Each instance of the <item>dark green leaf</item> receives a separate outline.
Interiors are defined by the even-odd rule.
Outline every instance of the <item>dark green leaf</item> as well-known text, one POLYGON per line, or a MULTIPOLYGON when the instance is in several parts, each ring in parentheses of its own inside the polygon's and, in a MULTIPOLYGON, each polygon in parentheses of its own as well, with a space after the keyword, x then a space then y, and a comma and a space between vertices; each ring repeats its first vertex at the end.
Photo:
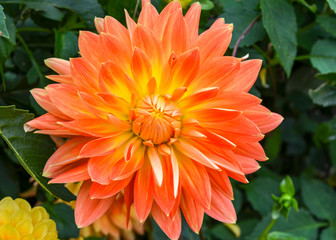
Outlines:
POLYGON ((75 32, 72 31, 62 32, 55 31, 55 57, 63 58, 64 59, 69 59, 70 57, 74 57, 79 54, 78 53, 78 38, 75 32))
POLYGON ((274 231, 274 232, 269 233, 268 238, 267 236, 267 240, 310 240, 304 237, 298 237, 288 233, 274 231))
POLYGON ((318 16, 316 21, 320 24, 322 28, 334 36, 336 36, 336 27, 335 29, 336 23, 336 18, 332 16, 322 15, 320 16, 318 16))
POLYGON ((331 72, 329 73, 321 74, 317 74, 316 77, 321 80, 327 81, 331 83, 336 83, 336 72, 331 72))
POLYGON ((278 55, 281 64, 289 77, 293 65, 297 50, 297 44, 296 35, 297 29, 296 18, 293 6, 289 4, 286 0, 261 0, 261 6, 263 18, 263 24, 278 55))
POLYGON ((85 20, 89 27, 93 27, 94 23, 94 17, 104 17, 104 12, 101 6, 97 0, 71 0, 73 1, 63 0, 54 1, 52 0, 3 0, 2 3, 14 3, 25 4, 27 8, 33 9, 37 11, 41 11, 44 17, 57 21, 61 21, 65 13, 62 9, 66 9, 77 13, 85 20))
MULTIPOLYGON (((325 224, 323 223, 316 222, 309 212, 302 209, 301 208, 298 212, 294 211, 290 211, 287 221, 284 217, 281 217, 277 220, 272 228, 272 231, 276 231, 283 232, 291 234, 295 236, 304 237, 310 240, 316 240, 318 235, 318 229, 325 224)), ((272 219, 270 214, 263 218, 259 223, 254 230, 252 234, 247 237, 246 240, 256 240, 261 234, 265 229, 272 219)))
MULTIPOLYGON (((227 23, 233 23, 234 27, 234 31, 232 33, 232 39, 230 44, 230 48, 234 47, 238 39, 244 31, 251 23, 255 18, 257 18, 260 13, 251 9, 245 9, 242 4, 240 7, 230 8, 224 11, 222 15, 227 23)), ((262 25, 261 19, 255 23, 251 29, 246 35, 239 45, 240 47, 249 46, 264 38, 265 36, 265 31, 262 25)))
POLYGON ((328 3, 331 9, 336 13, 336 0, 327 0, 328 3))
POLYGON ((302 179, 302 194, 304 202, 312 213, 316 216, 321 219, 326 219, 336 221, 336 211, 332 211, 332 209, 335 209, 335 205, 336 193, 332 188, 325 184, 319 181, 315 180, 310 180, 302 179))
POLYGON ((325 39, 323 40, 318 40, 314 45, 311 52, 311 56, 310 58, 312 65, 322 73, 326 73, 335 72, 336 60, 336 41, 334 40, 325 39))
POLYGON ((271 159, 276 158, 278 155, 280 151, 282 143, 282 139, 281 136, 282 136, 281 132, 281 128, 278 128, 272 132, 271 135, 266 138, 265 148, 265 152, 267 156, 271 159))
POLYGON ((19 182, 15 173, 15 168, 9 164, 9 162, 5 155, 0 155, 0 198, 2 199, 3 197, 10 196, 13 198, 19 197, 18 196, 20 190, 19 186, 19 182))
POLYGON ((309 95, 312 99, 314 103, 320 105, 324 107, 328 107, 331 106, 336 105, 336 86, 330 86, 326 84, 322 84, 321 86, 316 89, 312 90, 313 89, 309 90, 309 95))
POLYGON ((321 240, 334 240, 336 235, 336 222, 332 222, 330 226, 326 229, 322 231, 321 238, 321 240))
POLYGON ((40 185, 46 189, 49 193, 66 201, 70 201, 75 199, 74 195, 69 192, 63 185, 55 184, 48 185, 48 179, 43 177, 42 173, 45 163, 47 160, 55 150, 55 146, 48 136, 40 135, 32 133, 25 133, 23 129, 23 125, 34 118, 33 114, 28 113, 27 111, 15 109, 13 106, 0 106, 0 135, 6 142, 27 172, 38 181, 40 185))
POLYGON ((45 207, 49 214, 51 219, 55 221, 58 233, 58 237, 61 238, 74 238, 78 237, 79 233, 79 229, 76 225, 74 218, 74 211, 71 206, 67 205, 63 203, 59 203, 55 205, 49 204, 47 203, 42 205, 45 207))
POLYGON ((250 202, 254 209, 260 213, 261 215, 265 215, 270 212, 271 212, 273 204, 273 201, 271 197, 272 194, 279 195, 279 183, 275 180, 271 178, 265 177, 259 177, 247 185, 246 186, 246 192, 248 201, 250 202))
POLYGON ((9 34, 6 26, 6 17, 3 10, 3 8, 0 4, 0 36, 7 38, 9 38, 9 34))

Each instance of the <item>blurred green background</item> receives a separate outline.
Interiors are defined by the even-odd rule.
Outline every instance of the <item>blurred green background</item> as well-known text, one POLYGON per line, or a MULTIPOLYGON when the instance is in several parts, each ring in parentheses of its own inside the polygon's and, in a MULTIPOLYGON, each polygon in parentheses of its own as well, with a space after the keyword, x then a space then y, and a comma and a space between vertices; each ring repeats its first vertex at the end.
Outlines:
MULTIPOLYGON (((251 182, 247 185, 233 181, 235 196, 234 204, 238 215, 237 225, 228 226, 207 217, 204 220, 201 235, 195 235, 184 222, 181 239, 243 239, 256 240, 270 222, 273 203, 272 194, 280 196, 279 182, 288 174, 292 179, 295 187, 295 197, 298 201, 299 211, 291 210, 287 220, 281 216, 271 230, 267 239, 308 240, 336 240, 336 177, 335 173, 336 163, 336 51, 336 0, 201 0, 202 10, 200 28, 200 32, 205 31, 218 17, 223 17, 227 23, 234 23, 234 29, 231 45, 226 55, 231 55, 238 39, 251 23, 255 23, 238 46, 236 57, 242 57, 248 53, 250 58, 258 58, 263 60, 262 70, 251 93, 263 99, 263 104, 273 111, 281 114, 285 119, 279 128, 267 135, 262 142, 269 160, 260 164, 262 168, 256 173, 246 177, 251 182)), ((110 15, 125 24, 124 9, 136 20, 142 5, 133 0, 2 0, 0 10, 0 75, 0 159, 0 199, 6 196, 23 197, 29 200, 32 204, 43 203, 57 224, 60 238, 78 237, 78 231, 74 225, 71 207, 54 203, 55 198, 34 183, 20 162, 34 175, 39 176, 43 165, 55 148, 48 138, 23 133, 22 124, 34 116, 8 106, 15 105, 16 109, 24 109, 38 116, 44 113, 30 95, 29 89, 45 86, 50 82, 43 76, 52 73, 43 63, 44 59, 54 56, 65 59, 78 56, 77 40, 79 30, 95 31, 93 22, 94 18, 110 15)), ((154 222, 150 231, 137 239, 165 239, 165 236, 154 222)), ((60 186, 56 186, 52 191, 67 199, 72 197, 60 186)), ((153 4, 160 12, 167 3, 162 0, 152 0, 153 4)), ((185 11, 190 7, 191 1, 184 1, 185 11)), ((39 181, 43 186, 47 180, 40 177, 39 181)))

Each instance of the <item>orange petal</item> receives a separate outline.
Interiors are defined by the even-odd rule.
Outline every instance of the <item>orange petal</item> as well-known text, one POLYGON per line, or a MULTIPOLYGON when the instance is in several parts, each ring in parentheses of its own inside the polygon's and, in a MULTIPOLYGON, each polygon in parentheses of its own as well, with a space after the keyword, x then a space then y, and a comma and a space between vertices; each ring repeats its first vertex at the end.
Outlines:
POLYGON ((232 81, 230 85, 229 83, 226 87, 226 90, 234 91, 236 90, 248 92, 251 88, 255 82, 258 76, 262 63, 262 61, 258 59, 254 59, 256 60, 249 60, 241 62, 240 66, 240 70, 237 77, 235 81, 232 81))
POLYGON ((101 64, 101 60, 100 53, 99 48, 100 50, 99 39, 99 35, 88 31, 80 31, 78 42, 80 53, 81 56, 86 59, 98 69, 101 64))
POLYGON ((186 192, 194 199, 205 208, 210 208, 211 193, 211 189, 209 177, 207 171, 203 165, 195 163, 190 158, 184 157, 180 152, 177 156, 179 160, 181 185, 186 192))
POLYGON ((99 90, 98 78, 99 74, 98 68, 94 67, 86 58, 74 58, 70 59, 71 70, 73 81, 76 86, 78 90, 86 92, 95 92, 99 90))
POLYGON ((70 63, 69 61, 57 58, 49 58, 44 61, 44 62, 46 66, 47 66, 56 72, 61 75, 69 75, 71 74, 70 67, 70 63))
POLYGON ((276 113, 272 113, 271 118, 266 121, 259 124, 260 131, 264 134, 265 133, 267 133, 271 131, 280 125, 284 118, 280 115, 276 113))
POLYGON ((69 140, 63 145, 59 148, 56 151, 49 159, 46 164, 43 171, 43 175, 47 177, 49 177, 52 172, 50 168, 54 167, 55 166, 59 166, 61 167, 72 162, 80 160, 79 155, 79 153, 82 147, 90 140, 89 138, 81 137, 77 137, 69 140))
POLYGON ((49 113, 47 113, 30 121, 24 124, 24 128, 26 132, 31 131, 35 129, 43 129, 54 130, 59 129, 62 127, 56 122, 63 120, 59 118, 58 118, 53 115, 49 113))
POLYGON ((215 58, 213 57, 223 56, 227 49, 230 43, 232 35, 232 31, 233 29, 232 25, 227 25, 221 28, 212 28, 204 32, 200 35, 198 36, 197 40, 193 43, 192 47, 199 47, 201 59, 201 63, 203 63, 210 59, 215 58))
POLYGON ((163 39, 163 35, 167 26, 168 25, 170 21, 172 16, 178 12, 181 12, 182 14, 182 9, 181 4, 177 1, 172 1, 163 9, 158 18, 154 26, 154 31, 160 39, 163 39))
POLYGON ((220 171, 208 170, 209 176, 211 180, 211 185, 216 184, 218 185, 221 190, 229 199, 233 200, 233 191, 231 183, 227 174, 226 171, 220 171))
POLYGON ((76 88, 70 85, 62 84, 51 84, 46 87, 46 89, 48 94, 51 100, 57 107, 60 110, 65 114, 70 117, 74 119, 83 118, 89 118, 93 116, 88 110, 79 98, 78 93, 76 88))
POLYGON ((217 96, 218 90, 220 88, 216 87, 210 87, 206 88, 203 88, 199 90, 194 92, 188 96, 179 101, 179 106, 183 107, 181 108, 186 108, 197 105, 204 101, 208 101, 208 100, 217 96))
POLYGON ((102 90, 122 98, 126 100, 127 102, 131 102, 132 91, 133 92, 137 93, 137 89, 135 83, 118 65, 111 61, 106 61, 108 62, 103 63, 100 71, 99 78, 99 83, 102 90))
POLYGON ((178 149, 178 150, 186 156, 202 164, 207 167, 214 169, 219 169, 219 167, 214 163, 203 153, 198 149, 188 142, 184 140, 180 139, 173 145, 178 149))
POLYGON ((174 194, 175 198, 177 197, 179 186, 179 170, 178 161, 176 157, 176 155, 172 147, 170 149, 171 154, 170 159, 171 157, 172 170, 173 174, 173 178, 174 194))
POLYGON ((71 75, 47 75, 46 78, 51 79, 49 80, 55 81, 59 83, 63 83, 73 85, 73 80, 71 75))
POLYGON ((165 233, 171 240, 178 240, 181 233, 181 215, 179 209, 172 220, 169 216, 168 216, 161 210, 159 206, 154 203, 153 207, 151 212, 153 217, 156 222, 165 233))
POLYGON ((107 185, 102 185, 98 183, 94 182, 92 184, 90 190, 89 195, 91 199, 104 199, 109 198, 114 196, 124 189, 129 183, 132 178, 131 177, 120 180, 116 180, 112 181, 107 185))
POLYGON ((221 192, 220 188, 216 185, 212 185, 212 189, 211 190, 212 194, 211 203, 211 207, 209 210, 205 208, 205 213, 211 217, 219 221, 229 223, 235 223, 237 218, 236 215, 234 207, 231 200, 225 195, 221 192))
MULTIPOLYGON (((133 36, 133 43, 134 47, 137 47, 143 50, 150 60, 153 68, 157 70, 161 69, 162 63, 163 53, 163 47, 161 42, 156 35, 144 26, 140 25, 136 25, 138 26, 134 29, 133 36)), ((157 75, 153 74, 154 77, 157 77, 157 75)))
POLYGON ((64 119, 71 119, 61 111, 51 100, 46 90, 45 89, 41 89, 35 88, 30 91, 34 98, 40 106, 48 112, 56 116, 57 117, 64 119))
POLYGON ((191 198, 188 194, 183 191, 182 193, 180 205, 183 215, 185 218, 189 226, 194 232, 198 234, 201 228, 203 220, 204 212, 204 208, 198 203, 191 198))
POLYGON ((208 109, 203 109, 195 110, 188 112, 185 115, 188 117, 197 119, 201 124, 204 122, 209 122, 228 121, 234 119, 241 115, 243 113, 240 111, 230 109, 218 108, 206 108, 208 109))
POLYGON ((132 133, 125 133, 123 134, 119 134, 111 137, 101 138, 96 139, 89 142, 82 148, 80 153, 80 157, 87 158, 85 157, 104 156, 110 154, 115 151, 115 149, 123 143, 132 136, 132 133))
POLYGON ((137 25, 134 21, 129 15, 127 10, 125 9, 126 22, 127 28, 131 37, 131 42, 132 40, 132 38, 133 32, 137 25))
POLYGON ((141 11, 138 20, 138 24, 140 24, 152 29, 159 15, 155 7, 149 2, 145 3, 143 2, 142 10, 141 11))
POLYGON ((132 58, 131 61, 131 67, 133 78, 140 89, 139 91, 143 93, 145 92, 146 88, 146 83, 149 82, 152 77, 152 69, 150 61, 144 51, 136 47, 133 52, 132 58))
POLYGON ((49 183, 62 183, 77 182, 84 181, 90 179, 90 174, 89 176, 87 168, 88 164, 87 161, 83 163, 74 168, 59 175, 50 180, 49 183))
POLYGON ((201 5, 197 2, 193 4, 192 4, 185 16, 184 18, 185 18, 186 23, 189 30, 189 33, 192 41, 196 39, 198 35, 199 27, 199 23, 201 11, 201 5))
POLYGON ((111 180, 110 178, 110 174, 111 170, 116 163, 121 159, 122 159, 122 151, 118 149, 114 152, 108 155, 104 156, 95 157, 91 157, 88 164, 88 171, 92 181, 105 185, 110 184, 111 180))
POLYGON ((238 154, 255 159, 261 161, 263 161, 268 160, 268 159, 265 154, 263 147, 257 142, 247 142, 245 143, 240 145, 235 149, 233 151, 238 154))
POLYGON ((260 169, 260 166, 258 162, 252 158, 242 157, 244 156, 239 156, 240 163, 245 174, 250 174, 260 169))
POLYGON ((100 35, 99 43, 101 50, 101 54, 102 62, 111 61, 115 63, 118 63, 118 65, 125 73, 130 74, 130 61, 132 53, 132 48, 124 44, 124 42, 117 36, 109 34, 103 33, 101 34, 100 35))
POLYGON ((177 88, 182 87, 188 87, 193 80, 194 80, 197 75, 199 68, 199 53, 198 49, 192 49, 185 52, 175 59, 176 62, 172 68, 168 76, 163 71, 159 89, 162 91, 165 89, 166 93, 171 92, 177 88), (171 89, 168 92, 167 89, 171 89))
POLYGON ((143 222, 148 216, 151 210, 152 206, 152 202, 153 202, 151 185, 152 179, 151 181, 152 175, 151 170, 151 166, 148 159, 146 160, 145 158, 144 164, 137 173, 134 184, 134 204, 136 213, 140 222, 143 222))
POLYGON ((117 20, 115 18, 108 16, 106 16, 104 20, 104 28, 105 32, 115 36, 119 38, 124 44, 125 45, 129 47, 131 46, 130 37, 128 30, 117 20))
POLYGON ((217 87, 222 88, 226 91, 226 85, 231 84, 236 77, 239 72, 240 64, 240 59, 232 57, 225 56, 223 57, 219 57, 213 58, 203 64, 196 79, 195 80, 193 85, 192 85, 195 90, 198 90, 202 88, 212 87, 217 87))
POLYGON ((147 148, 147 150, 148 158, 151 164, 154 176, 156 180, 158 185, 161 186, 163 179, 163 172, 162 165, 160 157, 157 152, 157 151, 154 147, 152 148, 147 148))
POLYGON ((169 215, 173 208, 175 203, 175 199, 173 187, 174 183, 173 182, 173 176, 171 164, 166 160, 168 160, 167 156, 162 162, 163 174, 163 180, 161 186, 154 184, 153 195, 156 203, 167 216, 169 215))
POLYGON ((169 20, 166 25, 163 33, 162 40, 163 46, 165 50, 167 55, 171 53, 171 52, 175 52, 178 56, 184 52, 188 49, 190 49, 190 37, 185 19, 183 17, 182 11, 176 11, 175 13, 171 15, 169 20))
POLYGON ((92 199, 89 197, 89 193, 91 185, 91 181, 85 181, 82 185, 79 191, 76 202, 75 213, 75 219, 76 223, 79 228, 85 227, 89 225, 95 221, 103 215, 110 207, 114 199, 115 198, 99 199, 92 199))
POLYGON ((101 34, 99 33, 104 32, 104 20, 103 18, 95 17, 94 22, 96 28, 98 33, 101 34))

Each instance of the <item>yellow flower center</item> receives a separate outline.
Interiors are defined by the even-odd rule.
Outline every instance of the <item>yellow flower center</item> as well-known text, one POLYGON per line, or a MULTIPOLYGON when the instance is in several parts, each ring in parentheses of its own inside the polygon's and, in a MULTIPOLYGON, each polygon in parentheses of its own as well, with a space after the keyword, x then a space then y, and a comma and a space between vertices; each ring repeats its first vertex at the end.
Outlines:
POLYGON ((160 144, 168 141, 172 138, 177 138, 180 133, 181 123, 181 119, 182 113, 172 101, 165 97, 158 95, 147 95, 138 101, 135 107, 131 112, 132 128, 134 133, 144 140, 154 144, 160 144))

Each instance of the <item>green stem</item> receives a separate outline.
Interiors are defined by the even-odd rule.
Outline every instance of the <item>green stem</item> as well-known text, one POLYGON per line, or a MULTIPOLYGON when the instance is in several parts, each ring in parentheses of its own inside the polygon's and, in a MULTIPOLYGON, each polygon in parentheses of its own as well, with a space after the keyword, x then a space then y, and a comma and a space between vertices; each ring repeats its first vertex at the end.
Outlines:
POLYGON ((31 61, 34 68, 38 74, 38 75, 43 86, 47 85, 46 84, 46 82, 44 76, 41 71, 38 64, 35 59, 31 51, 28 47, 27 45, 21 36, 17 33, 16 35, 17 39, 21 42, 22 46, 25 50, 31 61))
POLYGON ((267 240, 267 237, 269 232, 277 220, 278 219, 272 219, 272 220, 263 232, 258 239, 259 240, 267 240))

